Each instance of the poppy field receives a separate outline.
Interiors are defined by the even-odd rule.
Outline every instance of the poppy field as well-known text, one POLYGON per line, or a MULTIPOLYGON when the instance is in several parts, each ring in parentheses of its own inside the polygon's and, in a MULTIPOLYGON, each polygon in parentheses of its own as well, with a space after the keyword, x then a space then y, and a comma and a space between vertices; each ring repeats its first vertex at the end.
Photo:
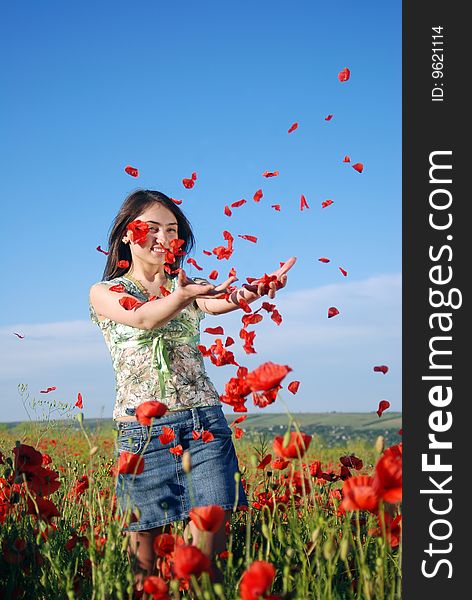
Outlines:
MULTIPOLYGON (((139 513, 118 514, 114 494, 118 471, 140 473, 140 456, 117 458, 116 435, 110 430, 86 430, 79 414, 79 431, 72 420, 61 424, 33 422, 23 428, 24 434, 0 432, 0 536, 1 540, 0 597, 24 599, 101 598, 207 599, 278 600, 401 598, 401 535, 402 443, 385 448, 381 435, 373 446, 365 441, 351 442, 349 449, 324 446, 317 438, 301 431, 296 420, 288 414, 286 434, 272 437, 246 435, 243 426, 244 414, 231 423, 243 484, 249 503, 247 510, 235 510, 226 526, 228 537, 226 550, 216 556, 215 563, 225 578, 217 583, 209 560, 198 548, 183 541, 183 522, 176 522, 155 540, 157 559, 155 574, 145 580, 143 591, 135 585, 132 564, 127 552, 128 538, 125 534, 128 521, 139 518, 139 513)), ((222 523, 220 507, 195 507, 190 516, 199 529, 210 531, 222 523)), ((192 469, 187 455, 176 450, 174 459, 186 461, 186 473, 192 469)))

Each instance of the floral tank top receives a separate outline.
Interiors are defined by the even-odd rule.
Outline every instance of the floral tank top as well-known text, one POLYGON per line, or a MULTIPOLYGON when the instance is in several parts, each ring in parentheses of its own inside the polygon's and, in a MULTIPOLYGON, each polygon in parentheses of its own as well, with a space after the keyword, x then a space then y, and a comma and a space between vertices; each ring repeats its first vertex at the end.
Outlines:
MULTIPOLYGON (((159 400, 167 405, 169 411, 220 404, 219 394, 206 373, 202 355, 197 346, 200 342, 199 325, 206 314, 193 302, 164 326, 149 330, 140 329, 105 318, 99 320, 93 306, 89 304, 91 320, 99 326, 110 352, 115 373, 116 397, 113 413, 114 419, 132 414, 139 404, 151 400, 159 400)), ((117 277, 111 280, 99 282, 110 286, 121 284, 125 286, 126 292, 143 302, 147 301, 141 290, 131 281, 124 277, 117 277)), ((171 283, 171 291, 175 290, 177 283, 176 277, 171 283)))

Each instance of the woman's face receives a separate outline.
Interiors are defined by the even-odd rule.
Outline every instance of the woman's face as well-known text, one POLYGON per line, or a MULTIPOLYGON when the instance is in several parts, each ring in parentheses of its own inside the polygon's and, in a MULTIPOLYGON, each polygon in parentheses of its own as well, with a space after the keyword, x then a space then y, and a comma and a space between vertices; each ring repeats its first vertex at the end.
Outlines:
MULTIPOLYGON (((138 244, 130 241, 130 248, 133 260, 137 258, 149 263, 159 265, 164 263, 165 252, 162 248, 161 245, 168 249, 170 248, 170 240, 174 239, 178 239, 178 230, 177 219, 174 214, 160 203, 153 203, 135 219, 148 223, 149 231, 144 244, 138 244)), ((129 234, 125 234, 123 241, 129 240, 129 234)))

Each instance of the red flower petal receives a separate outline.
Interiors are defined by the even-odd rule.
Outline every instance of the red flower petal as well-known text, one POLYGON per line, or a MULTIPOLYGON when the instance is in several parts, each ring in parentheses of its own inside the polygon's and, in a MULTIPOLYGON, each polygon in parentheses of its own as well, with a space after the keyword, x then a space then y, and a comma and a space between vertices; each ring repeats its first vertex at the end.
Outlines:
POLYGON ((339 314, 339 310, 335 307, 330 307, 328 310, 328 318, 334 317, 335 316, 339 314))
POLYGON ((175 455, 179 455, 179 456, 183 455, 183 448, 181 444, 179 444, 174 447, 169 448, 169 452, 175 455))
POLYGON ((262 189, 260 189, 256 191, 253 197, 254 201, 259 202, 262 197, 263 197, 263 193, 262 189))
POLYGON ((251 391, 266 391, 278 386, 285 376, 292 370, 289 366, 276 364, 271 361, 264 363, 251 372, 246 375, 245 383, 251 391))
POLYGON ((322 202, 322 208, 326 208, 326 207, 331 205, 332 203, 333 205, 333 200, 329 199, 327 200, 322 202))
POLYGON ((218 277, 218 271, 216 270, 212 270, 208 277, 212 280, 216 280, 218 277))
POLYGON ((276 210, 276 211, 280 211, 281 209, 281 205, 279 204, 275 204, 270 206, 276 210))
POLYGON ((144 304, 144 303, 139 301, 135 298, 129 297, 131 296, 125 296, 127 297, 120 298, 119 301, 120 305, 126 310, 131 310, 133 309, 138 308, 144 304))
POLYGON ((291 382, 290 383, 287 387, 287 388, 292 394, 296 394, 299 388, 300 382, 296 380, 291 382))
POLYGON ((288 130, 288 132, 289 134, 298 128, 298 122, 294 122, 290 127, 288 130))
POLYGON ((245 204, 247 201, 245 199, 241 199, 241 200, 233 202, 231 205, 232 208, 236 208, 241 206, 245 204))
POLYGON ((103 250, 100 245, 98 246, 97 246, 96 250, 106 255, 110 254, 109 253, 109 252, 103 250))
POLYGON ((53 387, 49 387, 45 390, 40 390, 40 393, 48 393, 57 389, 57 387, 55 386, 51 386, 53 387))
POLYGON ((201 432, 195 431, 197 430, 192 430, 192 436, 194 440, 198 440, 201 436, 201 432))
POLYGON ((225 347, 228 347, 234 344, 235 342, 233 338, 228 336, 225 343, 225 347))
POLYGON ((279 171, 269 172, 270 171, 266 171, 261 175, 267 178, 270 177, 274 177, 279 175, 279 171))
POLYGON ((194 187, 194 183, 195 183, 193 179, 185 178, 182 181, 183 184, 185 188, 190 189, 194 187))
POLYGON ((139 175, 139 170, 129 165, 127 165, 124 170, 125 170, 126 173, 133 177, 138 177, 139 175))
POLYGON ((149 226, 147 223, 140 220, 134 220, 128 224, 126 229, 130 232, 129 235, 130 239, 135 243, 142 245, 146 242, 147 235, 149 232, 149 226))
POLYGON ((363 163, 356 163, 351 167, 354 169, 358 172, 361 173, 363 172, 364 167, 363 163))
POLYGON ((318 260, 321 262, 325 263, 329 263, 330 261, 331 260, 325 257, 320 257, 318 260))
POLYGON ((157 401, 147 401, 142 403, 137 407, 136 412, 136 417, 138 422, 142 425, 146 426, 150 426, 153 419, 162 417, 167 412, 168 408, 164 403, 157 401))
POLYGON ((350 71, 347 67, 338 73, 338 78, 340 82, 344 82, 350 79, 350 71))
POLYGON ((331 114, 330 114, 326 116, 325 119, 326 121, 330 121, 332 119, 333 115, 331 114))
POLYGON ((224 335, 224 330, 222 326, 219 326, 215 327, 209 327, 205 329, 204 330, 205 333, 208 333, 214 335, 224 335))
POLYGON ((300 200, 300 210, 303 211, 305 207, 306 208, 310 208, 309 207, 307 203, 304 195, 302 193, 300 200))
POLYGON ((232 212, 228 206, 226 205, 225 204, 224 210, 224 214, 227 216, 232 216, 232 212))
POLYGON ((341 267, 339 267, 339 269, 343 275, 343 276, 347 276, 348 274, 348 272, 346 270, 341 267))
POLYGON ((208 443, 213 440, 214 440, 214 436, 210 431, 206 430, 202 431, 202 440, 204 443, 208 443))
POLYGON ((239 237, 246 240, 250 241, 254 243, 257 243, 257 237, 250 235, 242 235, 238 234, 238 238, 239 237))
POLYGON ((186 262, 192 265, 197 269, 199 270, 203 270, 203 267, 199 266, 196 261, 196 260, 192 258, 188 258, 186 262))
POLYGON ((76 400, 75 406, 79 408, 79 409, 83 409, 83 402, 81 393, 79 391, 77 398, 77 402, 76 400))
POLYGON ((174 199, 176 198, 169 198, 177 205, 178 205, 182 204, 182 200, 174 199))
POLYGON ((144 469, 144 460, 143 456, 126 451, 122 451, 119 456, 118 467, 118 473, 123 474, 134 474, 138 475, 142 473, 144 469))
POLYGON ((377 411, 376 411, 379 417, 381 417, 382 413, 390 407, 390 405, 389 401, 385 400, 381 400, 379 403, 379 405, 377 411))
POLYGON ((374 366, 373 368, 374 372, 381 372, 384 374, 388 373, 389 367, 385 365, 381 365, 379 366, 374 366))
POLYGON ((204 250, 202 251, 205 255, 210 256, 211 256, 212 253, 210 251, 204 250))
POLYGON ((347 155, 346 155, 343 160, 344 163, 349 163, 350 161, 350 157, 347 155))
POLYGON ((113 292, 122 293, 126 292, 126 289, 124 285, 122 284, 118 284, 116 285, 110 286, 108 289, 113 292))

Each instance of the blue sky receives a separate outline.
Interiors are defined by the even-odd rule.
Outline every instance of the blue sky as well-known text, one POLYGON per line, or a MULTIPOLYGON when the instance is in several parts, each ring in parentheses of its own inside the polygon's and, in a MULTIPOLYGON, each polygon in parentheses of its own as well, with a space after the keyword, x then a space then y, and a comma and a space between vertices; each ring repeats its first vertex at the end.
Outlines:
MULTIPOLYGON (((271 271, 292 254, 299 258, 277 302, 285 321, 279 326, 257 328, 256 356, 239 356, 250 367, 267 360, 289 363, 301 385, 297 396, 284 397, 292 410, 375 410, 380 399, 388 399, 397 411, 401 404, 401 3, 251 2, 181 2, 173 4, 150 2, 17 3, 5 8, 1 41, 4 62, 1 106, 4 221, 3 235, 8 257, 2 268, 8 291, 3 293, 0 329, 2 339, 1 394, 13 408, 7 421, 26 417, 16 390, 18 383, 28 383, 32 394, 56 384, 56 399, 72 403, 79 390, 84 396, 85 416, 111 415, 114 394, 113 373, 101 332, 88 321, 88 289, 101 278, 105 257, 94 249, 99 244, 105 249, 110 223, 127 193, 139 187, 157 189, 180 200, 197 236, 196 258, 207 274, 216 267, 224 276, 233 265, 241 279, 271 271), (221 244, 224 228, 234 233, 236 251, 228 263, 201 253, 221 244), (248 202, 229 218, 223 214, 224 206, 244 197, 248 202), (186 190, 180 181, 195 171, 199 175, 194 189, 186 190), (345 155, 365 166, 361 175, 343 161, 345 155), (350 80, 341 84, 336 75, 346 66, 352 71, 350 80), (372 372, 373 364, 391 364, 387 376, 372 372), (136 180, 123 171, 128 163, 141 170, 136 180), (327 321, 327 307, 337 305, 341 314, 327 321), (266 170, 279 170, 281 175, 267 180, 260 175, 266 170), (237 234, 257 235, 257 245, 238 238, 237 234), (256 205, 251 196, 262 187, 264 198, 256 205), (300 212, 300 195, 304 193, 310 208, 300 212), (300 127, 289 136, 287 129, 296 120, 300 127), (331 198, 335 203, 322 210, 321 201, 331 198), (320 255, 331 258, 329 265, 318 262, 320 255), (281 203, 281 213, 269 207, 281 203), (344 279, 338 265, 349 271, 344 279), (20 341, 12 331, 26 335, 20 341)), ((238 314, 203 320, 203 326, 223 325, 234 338, 238 334, 238 314)), ((221 392, 234 369, 207 367, 221 392)), ((278 402, 269 410, 285 410, 278 402)))

